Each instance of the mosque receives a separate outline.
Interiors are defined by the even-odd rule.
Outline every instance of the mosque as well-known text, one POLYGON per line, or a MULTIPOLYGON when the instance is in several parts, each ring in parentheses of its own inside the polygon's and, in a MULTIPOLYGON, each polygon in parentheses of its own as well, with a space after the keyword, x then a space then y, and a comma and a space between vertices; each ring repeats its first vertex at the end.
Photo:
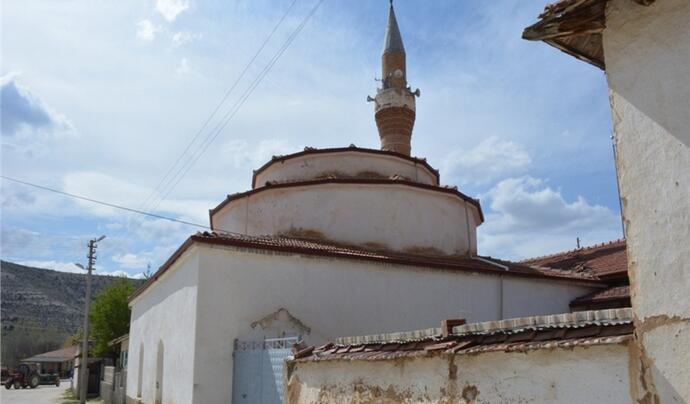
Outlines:
MULTIPOLYGON (((414 157, 411 145, 419 92, 408 85, 406 53, 394 10, 391 4, 383 47, 381 87, 370 100, 382 148, 371 149, 349 146, 326 149, 307 148, 296 153, 272 158, 253 173, 251 190, 231 195, 210 210, 210 231, 191 235, 145 284, 130 298, 131 316, 127 378, 127 402, 166 403, 281 403, 286 370, 284 362, 293 344, 317 346, 340 337, 352 335, 377 335, 442 326, 447 332, 460 324, 571 312, 574 303, 606 291, 609 284, 592 271, 572 270, 572 265, 548 266, 560 257, 517 263, 485 256, 478 252, 476 230, 485 220, 480 201, 440 182, 440 173, 424 158, 414 157)), ((608 254, 624 254, 616 266, 607 260, 606 270, 625 274, 625 245, 613 244, 608 254)))

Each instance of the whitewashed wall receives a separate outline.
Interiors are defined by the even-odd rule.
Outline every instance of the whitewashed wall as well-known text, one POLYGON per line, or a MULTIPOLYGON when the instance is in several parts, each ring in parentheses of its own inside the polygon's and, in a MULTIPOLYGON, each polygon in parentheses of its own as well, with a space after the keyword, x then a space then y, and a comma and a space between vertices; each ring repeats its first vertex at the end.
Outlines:
POLYGON ((663 402, 690 402, 690 302, 690 166, 690 3, 686 0, 658 0, 649 6, 640 6, 629 0, 613 0, 608 5, 606 27, 603 38, 617 153, 617 164, 625 222, 633 307, 636 320, 636 331, 642 344, 635 363, 641 375, 634 375, 635 399, 644 397, 651 402, 655 396, 663 402))
POLYGON ((377 154, 365 152, 358 152, 353 150, 328 153, 320 153, 308 154, 274 163, 256 176, 256 187, 261 187, 268 181, 274 182, 299 181, 311 180, 323 177, 330 174, 340 174, 353 177, 359 176, 367 177, 366 173, 375 173, 385 177, 390 177, 396 175, 401 175, 412 181, 432 185, 438 185, 436 177, 430 170, 423 165, 409 160, 384 154, 377 154))
POLYGON ((296 363, 288 381, 287 394, 289 404, 306 403, 399 403, 404 402, 427 403, 535 403, 557 403, 561 404, 604 403, 613 404, 630 402, 628 375, 628 348, 624 345, 607 345, 583 348, 538 350, 525 353, 507 353, 501 352, 470 355, 436 356, 425 358, 387 360, 383 361, 345 361, 303 362, 296 363))
MULTIPOLYGON (((257 338, 259 330, 251 328, 250 324, 284 308, 300 322, 295 327, 308 326, 312 331, 305 336, 308 344, 319 344, 336 337, 398 331, 440 326, 441 320, 449 318, 465 318, 471 321, 499 319, 502 311, 515 315, 551 314, 569 312, 568 301, 593 290, 589 287, 561 281, 525 280, 508 279, 503 286, 504 298, 500 296, 501 280, 498 276, 414 268, 402 266, 257 251, 244 251, 223 247, 200 246, 197 336, 195 349, 194 402, 201 403, 230 402, 231 394, 233 340, 257 338), (523 282, 531 283, 529 290, 521 286, 523 282), (501 300, 511 305, 502 308, 501 300)), ((191 383, 187 378, 178 383, 191 383)))
POLYGON ((147 290, 130 304, 132 310, 130 327, 127 380, 127 403, 136 402, 140 364, 140 347, 144 348, 142 388, 141 402, 153 404, 155 399, 155 385, 158 343, 162 341, 164 348, 163 398, 164 404, 187 404, 193 402, 195 336, 197 313, 198 251, 194 247, 189 250, 156 282, 155 286, 147 290))
POLYGON ((212 222, 215 229, 254 235, 285 234, 296 231, 314 231, 322 234, 326 239, 360 245, 372 244, 400 251, 410 250, 419 251, 431 248, 447 254, 459 254, 476 253, 476 227, 481 219, 475 206, 452 194, 412 187, 400 184, 327 184, 270 189, 232 201, 213 216, 212 222))

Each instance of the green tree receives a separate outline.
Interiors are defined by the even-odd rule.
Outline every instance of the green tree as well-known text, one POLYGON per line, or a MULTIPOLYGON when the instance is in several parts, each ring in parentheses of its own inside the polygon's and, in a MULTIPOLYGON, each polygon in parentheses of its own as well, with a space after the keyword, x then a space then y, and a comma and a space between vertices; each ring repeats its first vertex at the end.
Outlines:
POLYGON ((94 301, 91 309, 90 318, 91 323, 90 338, 93 342, 92 351, 92 355, 99 357, 115 357, 117 351, 117 347, 109 347, 108 342, 124 334, 128 333, 130 320, 130 310, 128 306, 128 297, 134 292, 134 288, 127 280, 122 279, 115 282, 108 286, 94 301))

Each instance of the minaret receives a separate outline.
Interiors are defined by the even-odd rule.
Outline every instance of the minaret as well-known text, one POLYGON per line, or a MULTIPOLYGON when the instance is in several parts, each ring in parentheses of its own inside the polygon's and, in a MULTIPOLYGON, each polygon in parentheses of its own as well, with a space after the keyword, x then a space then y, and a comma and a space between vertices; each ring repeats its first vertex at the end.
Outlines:
POLYGON ((368 97, 368 101, 375 101, 375 118, 381 141, 381 149, 410 155, 411 149, 411 137, 415 119, 415 96, 419 96, 419 89, 412 93, 406 82, 406 56, 402 40, 391 0, 382 58, 382 88, 377 89, 377 94, 375 98, 368 97))

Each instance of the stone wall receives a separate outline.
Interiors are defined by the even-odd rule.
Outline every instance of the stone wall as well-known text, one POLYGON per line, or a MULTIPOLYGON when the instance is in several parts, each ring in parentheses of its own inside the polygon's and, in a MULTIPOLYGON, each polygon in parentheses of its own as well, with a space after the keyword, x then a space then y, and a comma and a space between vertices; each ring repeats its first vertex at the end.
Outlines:
POLYGON ((629 403, 628 350, 626 344, 567 349, 546 349, 524 352, 496 352, 467 355, 430 355, 425 357, 382 360, 361 360, 310 362, 294 362, 288 378, 285 400, 289 403, 400 403, 404 402, 425 403, 566 403, 629 403))

